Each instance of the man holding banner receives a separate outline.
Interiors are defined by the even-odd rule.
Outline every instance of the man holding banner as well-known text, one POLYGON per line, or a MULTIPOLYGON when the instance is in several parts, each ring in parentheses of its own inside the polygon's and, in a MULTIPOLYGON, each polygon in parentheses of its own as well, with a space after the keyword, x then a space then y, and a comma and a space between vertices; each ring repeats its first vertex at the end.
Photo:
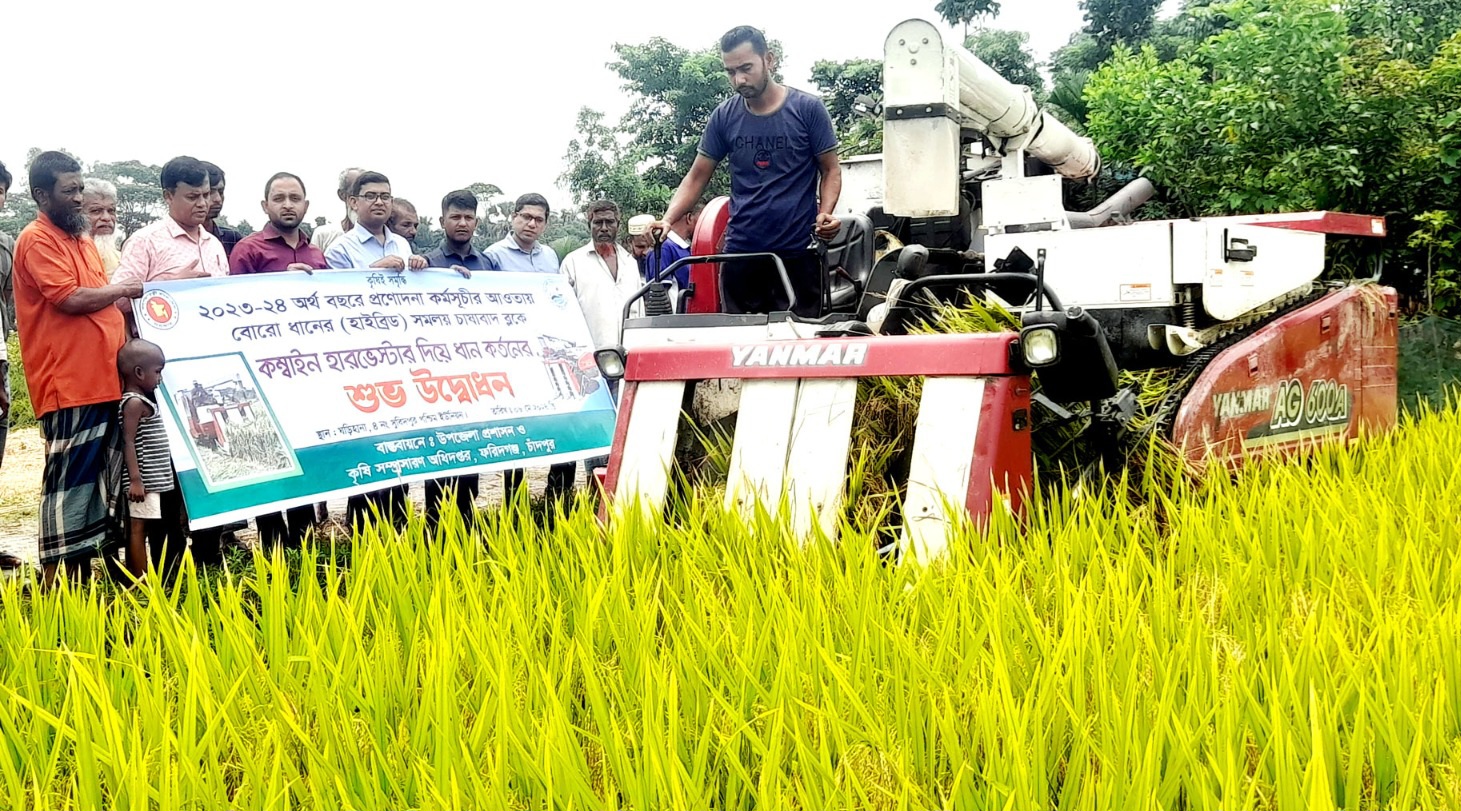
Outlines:
MULTIPOLYGON (((332 269, 362 269, 375 268, 402 271, 409 267, 415 271, 427 266, 424 257, 413 255, 411 246, 405 239, 389 229, 388 224, 393 212, 394 200, 389 179, 379 172, 365 171, 356 178, 347 199, 356 225, 336 239, 326 252, 326 261, 332 269)), ((370 518, 373 508, 397 526, 404 526, 409 512, 408 487, 402 485, 351 497, 347 506, 347 519, 352 525, 370 518)))
MULTIPOLYGON (((322 250, 311 243, 300 227, 308 212, 309 204, 303 179, 291 173, 280 171, 267 180, 261 207, 268 221, 263 229, 242 239, 230 255, 230 275, 239 275, 292 271, 310 272, 328 267, 322 250)), ((258 515, 255 520, 260 540, 264 544, 276 543, 297 546, 317 520, 317 506, 304 505, 281 512, 258 515)))
POLYGON ((15 248, 14 280, 19 333, 27 384, 46 444, 40 511, 39 555, 47 584, 53 581, 60 566, 84 578, 90 573, 89 561, 105 537, 108 518, 108 498, 113 494, 104 474, 115 445, 109 445, 122 388, 114 361, 125 338, 124 320, 115 303, 140 295, 139 283, 108 284, 100 256, 88 235, 89 222, 83 212, 83 180, 79 163, 62 152, 44 152, 32 161, 29 172, 30 192, 40 212, 22 232, 15 248))
MULTIPOLYGON (((445 237, 439 246, 426 254, 429 267, 456 269, 469 279, 472 271, 487 270, 486 260, 471 243, 479 223, 478 212, 479 201, 470 190, 458 190, 449 193, 442 199, 441 223, 445 237)), ((425 484, 425 515, 427 526, 433 530, 437 526, 444 499, 450 496, 464 521, 470 524, 475 510, 475 502, 479 492, 480 480, 478 474, 430 481, 425 484)))
POLYGON ((342 269, 356 268, 360 269, 377 268, 401 271, 409 267, 415 271, 427 266, 424 257, 413 255, 409 242, 386 227, 393 210, 394 199, 389 179, 379 172, 365 171, 357 177, 347 200, 355 220, 355 227, 340 236, 326 251, 326 260, 331 268, 342 269))
POLYGON ((144 338, 162 346, 169 360, 163 372, 174 464, 196 529, 331 499, 386 493, 409 485, 550 464, 568 465, 607 453, 615 423, 614 405, 593 361, 594 343, 566 278, 556 273, 473 273, 469 279, 437 271, 342 270, 330 273, 275 273, 148 284, 136 312, 144 338), (209 429, 179 406, 196 381, 214 394, 220 419, 209 429))

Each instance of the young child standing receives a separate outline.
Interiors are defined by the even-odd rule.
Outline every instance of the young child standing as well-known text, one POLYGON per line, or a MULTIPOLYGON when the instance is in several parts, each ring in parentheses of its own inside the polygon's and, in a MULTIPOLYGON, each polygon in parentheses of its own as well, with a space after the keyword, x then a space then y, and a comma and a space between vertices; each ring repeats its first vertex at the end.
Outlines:
POLYGON ((128 570, 135 577, 143 577, 147 568, 146 542, 150 522, 154 527, 162 522, 161 494, 174 489, 174 477, 164 425, 154 398, 166 361, 160 346, 144 340, 134 339, 124 345, 118 354, 118 368, 123 382, 123 394, 119 409, 123 433, 125 461, 123 480, 131 504, 129 530, 125 557, 128 570))

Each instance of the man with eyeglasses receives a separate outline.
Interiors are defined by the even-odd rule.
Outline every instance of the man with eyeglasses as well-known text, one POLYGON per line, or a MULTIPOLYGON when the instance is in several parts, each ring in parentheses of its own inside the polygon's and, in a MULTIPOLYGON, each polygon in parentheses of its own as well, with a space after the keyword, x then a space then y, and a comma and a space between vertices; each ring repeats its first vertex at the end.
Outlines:
MULTIPOLYGON (((550 209, 548 202, 541 194, 527 193, 517 198, 508 236, 488 247, 483 254, 488 269, 501 271, 555 273, 559 271, 559 261, 555 251, 538 242, 545 229, 550 209)), ((551 501, 565 496, 571 491, 576 473, 576 464, 571 462, 550 466, 545 494, 551 501)), ((505 500, 512 501, 521 487, 524 474, 522 469, 504 471, 503 478, 505 500)))
POLYGON ((545 229, 550 210, 548 202, 541 194, 527 193, 516 199, 508 236, 488 247, 484 254, 489 269, 518 272, 559 272, 559 261, 555 251, 539 242, 545 229))
MULTIPOLYGON (((370 268, 403 271, 408 267, 416 271, 427 266, 426 258, 413 254, 409 243, 386 227, 394 206, 389 178, 380 173, 366 170, 357 177, 347 198, 355 223, 354 227, 340 235, 326 251, 325 259, 331 269, 363 269, 370 268)), ((350 497, 347 504, 347 521, 353 525, 371 517, 372 507, 398 528, 405 525, 408 512, 408 486, 399 485, 350 497)))
POLYGON ((336 239, 326 251, 326 261, 332 269, 361 269, 372 268, 402 271, 408 267, 414 270, 425 268, 427 263, 424 257, 413 254, 409 242, 386 227, 393 210, 393 198, 389 179, 379 172, 365 171, 357 177, 346 200, 354 217, 355 226, 336 239))

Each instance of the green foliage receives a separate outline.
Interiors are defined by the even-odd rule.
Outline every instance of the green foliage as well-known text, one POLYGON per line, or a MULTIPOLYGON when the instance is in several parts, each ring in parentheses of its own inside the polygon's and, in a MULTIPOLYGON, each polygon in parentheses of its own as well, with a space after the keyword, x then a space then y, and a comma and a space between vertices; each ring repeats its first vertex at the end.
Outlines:
POLYGON ((117 211, 118 224, 128 236, 165 214, 160 185, 161 167, 134 160, 127 161, 94 163, 88 168, 87 175, 107 180, 115 184, 118 190, 117 211))
POLYGON ((882 97, 882 62, 871 59, 855 59, 842 62, 821 59, 813 65, 811 79, 818 88, 839 136, 839 152, 845 156, 879 153, 882 147, 882 118, 876 111, 882 97), (874 102, 871 107, 860 104, 857 100, 861 95, 874 102))
POLYGON ((577 236, 564 236, 553 240, 548 243, 550 247, 554 250, 561 262, 570 253, 588 243, 588 239, 577 236))
MULTIPOLYGON (((618 59, 608 66, 620 76, 625 93, 633 100, 622 120, 610 125, 600 112, 585 107, 578 115, 578 137, 571 141, 565 159, 567 166, 560 178, 581 205, 602 196, 617 202, 629 214, 662 212, 695 157, 699 139, 710 114, 729 92, 718 47, 692 52, 658 37, 640 45, 615 44, 618 59)), ((706 196, 725 194, 729 188, 728 177, 722 168, 712 180, 706 196)), ((782 53, 777 43, 770 43, 772 51, 782 53)))
POLYGON ((5 338, 7 347, 11 398, 10 419, 10 428, 14 429, 31 427, 37 424, 25 378, 24 371, 17 334, 13 332, 5 338))
POLYGON ((1082 0, 1082 6, 1087 24, 1085 30, 1093 36, 1098 44, 1108 52, 1115 44, 1140 42, 1150 34, 1154 25, 1156 12, 1164 0, 1082 0))
POLYGON ((1453 0, 1347 0, 1344 7, 1351 24, 1351 31, 1356 38, 1374 38, 1385 44, 1389 57, 1409 60, 1420 65, 1428 63, 1443 42, 1461 29, 1461 4, 1453 0))
POLYGON ((424 254, 436 248, 444 239, 444 232, 435 226, 433 217, 422 214, 418 211, 420 219, 416 235, 412 242, 414 250, 419 254, 424 254))
POLYGON ((940 17, 951 26, 961 26, 966 29, 973 21, 982 17, 998 15, 1000 8, 1000 3, 996 0, 940 0, 934 8, 940 17))
POLYGON ((1044 80, 1037 68, 1037 60, 1028 47, 1029 37, 1027 32, 984 28, 971 33, 962 45, 1011 83, 1027 86, 1037 95, 1042 95, 1045 88, 1044 80))
POLYGON ((37 207, 27 191, 23 173, 11 169, 15 179, 10 188, 4 208, 0 210, 0 231, 9 235, 17 239, 22 229, 36 218, 37 207))
POLYGON ((1088 130, 1109 160, 1138 167, 1164 188, 1168 201, 1180 215, 1246 213, 1322 209, 1384 214, 1388 219, 1390 239, 1340 245, 1335 263, 1355 271, 1372 255, 1387 256, 1387 280, 1416 302, 1431 301, 1444 312, 1460 306, 1451 286, 1460 253, 1453 223, 1444 215, 1461 205, 1461 33, 1419 63, 1396 57, 1394 45, 1377 38, 1356 39, 1353 21, 1339 8, 1323 0, 1240 0, 1194 11, 1195 18, 1221 18, 1221 29, 1186 51, 1188 55, 1166 61, 1151 44, 1136 53, 1122 48, 1091 78, 1084 95, 1090 107, 1088 130))
POLYGON ((1407 241, 1408 246, 1423 251, 1427 284, 1427 309, 1443 312, 1461 312, 1461 266, 1457 263, 1461 255, 1457 247, 1461 240, 1461 228, 1457 222, 1457 213, 1453 210, 1431 210, 1415 216, 1418 226, 1407 241))
POLYGON ((841 62, 829 60, 818 60, 813 66, 810 78, 820 91, 823 101, 837 131, 843 133, 860 120, 867 117, 857 101, 859 96, 867 96, 876 102, 882 95, 882 62, 874 59, 854 59, 841 62))

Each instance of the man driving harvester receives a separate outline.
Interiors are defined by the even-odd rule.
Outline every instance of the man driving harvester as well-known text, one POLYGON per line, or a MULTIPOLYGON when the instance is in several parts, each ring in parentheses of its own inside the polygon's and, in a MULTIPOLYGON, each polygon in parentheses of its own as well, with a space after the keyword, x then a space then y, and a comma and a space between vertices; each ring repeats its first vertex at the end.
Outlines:
MULTIPOLYGON (((773 78, 777 60, 759 29, 741 25, 724 34, 720 41, 725 69, 737 95, 722 102, 711 115, 692 165, 673 196, 663 218, 651 226, 660 238, 699 200, 719 161, 728 158, 732 184, 730 214, 723 251, 727 253, 777 253, 785 266, 797 297, 796 315, 818 317, 824 283, 820 258, 810 245, 813 232, 820 239, 832 239, 839 230, 840 222, 832 213, 841 192, 841 173, 837 153, 837 140, 829 114, 820 99, 803 91, 783 86, 773 78)), ((788 298, 769 258, 724 262, 721 273, 724 311, 731 313, 764 313, 788 310, 788 298)))

